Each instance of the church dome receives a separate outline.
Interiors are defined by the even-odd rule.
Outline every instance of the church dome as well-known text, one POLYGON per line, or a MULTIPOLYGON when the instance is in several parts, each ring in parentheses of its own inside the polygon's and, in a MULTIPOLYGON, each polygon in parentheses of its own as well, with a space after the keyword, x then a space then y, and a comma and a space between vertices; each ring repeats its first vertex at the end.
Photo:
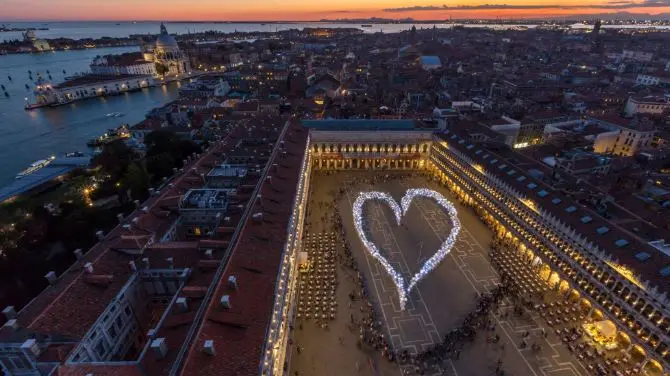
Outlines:
POLYGON ((156 41, 156 48, 179 48, 176 40, 173 36, 169 35, 165 26, 162 22, 160 28, 160 34, 156 41))
POLYGON ((176 39, 172 36, 168 34, 161 34, 157 39, 156 43, 156 47, 159 48, 178 48, 178 45, 176 39))

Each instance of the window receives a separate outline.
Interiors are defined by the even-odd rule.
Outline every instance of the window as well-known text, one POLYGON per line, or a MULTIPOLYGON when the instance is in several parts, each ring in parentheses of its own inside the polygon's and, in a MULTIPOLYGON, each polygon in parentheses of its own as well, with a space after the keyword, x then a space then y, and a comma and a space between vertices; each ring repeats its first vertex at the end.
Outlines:
POLYGON ((538 185, 534 183, 530 183, 526 186, 530 189, 535 189, 537 186, 538 185))
POLYGON ((112 339, 114 339, 116 337, 117 331, 116 333, 116 329, 113 324, 109 329, 109 334, 112 339))
POLYGON ((553 200, 552 198, 552 203, 555 204, 559 204, 561 201, 561 199, 559 198, 554 198, 553 200))
POLYGON ((626 240, 624 239, 620 239, 615 242, 616 246, 620 248, 624 247, 630 243, 626 240))
POLYGON ((105 347, 103 341, 101 341, 96 345, 95 350, 96 353, 101 359, 104 355, 105 351, 105 347))
POLYGON ((566 208, 565 211, 569 213, 572 213, 576 211, 576 207, 574 206, 570 206, 566 208))
POLYGON ((538 195, 541 197, 546 197, 548 194, 548 192, 544 190, 542 190, 538 192, 538 195))
POLYGON ((586 224, 592 221, 592 217, 591 217, 587 215, 588 216, 585 216, 580 219, 582 223, 586 224))

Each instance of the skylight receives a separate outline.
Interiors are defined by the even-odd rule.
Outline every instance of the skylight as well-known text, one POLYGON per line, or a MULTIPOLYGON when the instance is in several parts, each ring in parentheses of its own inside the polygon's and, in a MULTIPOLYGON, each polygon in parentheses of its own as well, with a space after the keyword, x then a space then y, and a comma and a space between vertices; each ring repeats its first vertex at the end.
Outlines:
POLYGON ((526 186, 530 189, 535 189, 537 186, 538 185, 534 183, 530 183, 526 186))
POLYGON ((542 190, 538 192, 538 195, 541 197, 546 197, 548 194, 548 192, 544 190, 542 190))
POLYGON ((585 216, 580 219, 582 223, 586 224, 592 221, 592 217, 591 217, 587 215, 585 216))
POLYGON ((626 240, 624 239, 620 239, 615 242, 616 246, 620 248, 624 247, 630 243, 626 240))
POLYGON ((635 257, 638 261, 642 261, 642 262, 647 260, 651 257, 649 253, 645 252, 640 252, 636 254, 635 257))
POLYGON ((664 277, 666 277, 670 276, 670 266, 666 266, 660 270, 660 274, 664 277))
POLYGON ((525 176, 519 176, 521 177, 517 178, 517 181, 522 182, 527 179, 526 178, 525 176))
POLYGON ((474 148, 474 145, 471 144, 467 146, 466 149, 470 150, 470 149, 474 148))
POLYGON ((490 161, 491 164, 495 164, 499 161, 496 159, 494 159, 490 161))
POLYGON ((482 153, 482 150, 480 149, 476 151, 475 154, 478 155, 482 153))
POLYGON ((555 204, 559 204, 561 201, 561 199, 559 198, 554 198, 553 200, 552 198, 552 203, 555 204))
POLYGON ((569 213, 575 212, 577 210, 575 206, 570 206, 566 208, 565 211, 569 213))
POLYGON ((599 235, 602 235, 607 233, 611 230, 608 227, 604 226, 597 228, 596 231, 599 235))
POLYGON ((507 176, 508 175, 510 176, 515 174, 517 172, 514 170, 510 170, 507 172, 507 176))
POLYGON ((503 169, 508 166, 505 164, 501 164, 499 167, 499 169, 503 169))

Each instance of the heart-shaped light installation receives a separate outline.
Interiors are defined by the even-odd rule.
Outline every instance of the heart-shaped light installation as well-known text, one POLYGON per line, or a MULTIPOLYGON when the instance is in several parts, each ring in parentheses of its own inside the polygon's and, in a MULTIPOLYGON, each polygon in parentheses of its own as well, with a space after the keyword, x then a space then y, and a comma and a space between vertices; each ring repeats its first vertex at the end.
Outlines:
POLYGON ((359 237, 370 254, 379 261, 394 282, 398 292, 401 310, 404 310, 409 292, 426 276, 439 265, 442 260, 446 257, 456 242, 456 238, 460 230, 460 223, 455 206, 438 192, 428 189, 408 189, 401 201, 401 206, 388 194, 381 192, 361 192, 353 204, 353 210, 354 224, 359 237), (367 239, 363 229, 363 206, 367 201, 376 200, 385 202, 393 211, 397 224, 400 225, 402 216, 406 214, 412 201, 416 197, 425 197, 433 199, 446 210, 452 222, 453 226, 449 235, 434 255, 424 263, 419 271, 410 280, 407 288, 405 288, 405 280, 391 265, 387 259, 383 256, 375 244, 367 239))

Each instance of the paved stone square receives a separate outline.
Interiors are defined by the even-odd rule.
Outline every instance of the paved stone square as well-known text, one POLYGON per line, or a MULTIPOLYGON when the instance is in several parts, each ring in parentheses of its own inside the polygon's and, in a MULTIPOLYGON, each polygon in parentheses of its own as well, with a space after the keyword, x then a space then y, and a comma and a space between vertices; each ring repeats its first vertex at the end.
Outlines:
MULTIPOLYGON (((471 209, 463 206, 444 188, 417 174, 405 174, 404 178, 371 184, 366 181, 373 175, 370 171, 329 173, 316 173, 313 178, 308 231, 327 230, 330 216, 334 215, 334 207, 323 204, 333 199, 340 188, 346 189, 336 204, 342 217, 345 239, 358 263, 361 273, 365 276, 370 300, 381 315, 390 341, 395 350, 405 349, 413 353, 422 351, 441 341, 444 335, 459 326, 465 316, 475 308, 477 294, 490 291, 497 285, 499 276, 489 261, 487 252, 493 235, 471 209), (378 191, 390 193, 398 202, 408 188, 433 188, 455 203, 462 227, 455 246, 445 260, 410 293, 406 310, 400 311, 396 287, 382 266, 365 250, 353 226, 352 211, 353 202, 360 191, 378 191)), ((488 343, 483 334, 465 347, 458 358, 450 361, 440 374, 457 376, 470 375, 494 375, 497 360, 502 360, 507 375, 562 376, 589 374, 553 333, 544 338, 539 334, 544 323, 538 315, 522 317, 504 313, 512 310, 511 302, 504 302, 496 319, 496 331, 502 340, 496 344, 488 343), (519 348, 522 333, 527 331, 542 348, 539 352, 519 348)), ((296 331, 294 342, 303 348, 301 355, 292 355, 291 374, 297 369, 301 375, 333 375, 366 374, 399 375, 405 370, 395 364, 351 344, 357 336, 347 324, 347 318, 356 313, 356 303, 349 309, 347 294, 353 285, 346 273, 337 273, 342 276, 338 290, 338 317, 327 332, 312 323, 302 323, 303 329, 296 331), (328 365, 334 357, 343 370, 338 372, 328 365)), ((424 198, 416 198, 398 227, 389 208, 380 203, 368 202, 364 210, 368 235, 407 281, 436 250, 452 228, 451 220, 436 203, 424 198)))

